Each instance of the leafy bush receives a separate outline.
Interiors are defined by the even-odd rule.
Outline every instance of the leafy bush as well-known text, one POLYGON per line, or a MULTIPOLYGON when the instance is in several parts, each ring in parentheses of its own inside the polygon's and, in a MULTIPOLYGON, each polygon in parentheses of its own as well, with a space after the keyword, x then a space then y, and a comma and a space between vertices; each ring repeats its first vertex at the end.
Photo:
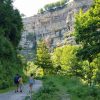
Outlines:
POLYGON ((0 82, 0 89, 5 89, 9 87, 8 83, 9 84, 7 81, 3 80, 4 81, 0 82))
POLYGON ((12 56, 13 60, 15 58, 15 54, 14 49, 11 43, 9 43, 11 42, 6 39, 8 38, 6 38, 2 35, 0 35, 0 57, 7 58, 11 58, 12 56))

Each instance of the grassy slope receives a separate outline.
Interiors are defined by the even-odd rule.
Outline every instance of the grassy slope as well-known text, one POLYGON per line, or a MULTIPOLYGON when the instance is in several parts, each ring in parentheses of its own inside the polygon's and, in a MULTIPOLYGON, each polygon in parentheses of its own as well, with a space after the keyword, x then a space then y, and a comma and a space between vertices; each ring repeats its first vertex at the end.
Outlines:
POLYGON ((91 88, 87 86, 82 84, 78 79, 74 78, 68 78, 64 76, 47 76, 49 77, 45 77, 43 80, 44 84, 44 86, 39 93, 33 95, 33 99, 36 100, 65 100, 63 99, 67 100, 70 96, 71 100, 100 100, 100 89, 98 89, 95 87, 96 88, 91 88))

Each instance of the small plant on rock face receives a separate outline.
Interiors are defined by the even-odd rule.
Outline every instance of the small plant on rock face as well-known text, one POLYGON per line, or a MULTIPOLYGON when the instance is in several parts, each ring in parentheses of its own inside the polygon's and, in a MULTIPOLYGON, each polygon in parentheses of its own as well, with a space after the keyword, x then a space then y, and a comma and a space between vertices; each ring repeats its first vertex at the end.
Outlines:
POLYGON ((43 14, 44 12, 43 8, 42 8, 38 10, 38 13, 43 14))

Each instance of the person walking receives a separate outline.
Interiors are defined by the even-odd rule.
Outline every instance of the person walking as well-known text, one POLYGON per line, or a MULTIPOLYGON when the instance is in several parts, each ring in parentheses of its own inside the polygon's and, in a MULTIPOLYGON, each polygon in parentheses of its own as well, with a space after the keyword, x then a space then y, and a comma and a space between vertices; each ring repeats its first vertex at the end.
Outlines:
POLYGON ((23 82, 23 80, 21 76, 20 75, 18 80, 19 84, 19 91, 22 92, 23 82))
POLYGON ((29 92, 32 93, 32 88, 35 81, 34 80, 33 74, 31 74, 29 78, 29 92))
POLYGON ((16 74, 14 78, 14 83, 16 86, 15 93, 18 92, 19 84, 19 80, 18 82, 19 78, 19 74, 16 74))

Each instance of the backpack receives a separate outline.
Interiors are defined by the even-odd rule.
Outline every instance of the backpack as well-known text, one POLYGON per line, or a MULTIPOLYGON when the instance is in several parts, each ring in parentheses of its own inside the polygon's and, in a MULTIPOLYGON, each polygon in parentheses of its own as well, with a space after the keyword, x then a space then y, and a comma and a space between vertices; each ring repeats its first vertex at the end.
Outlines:
POLYGON ((19 83, 18 80, 19 80, 19 76, 16 76, 14 79, 14 83, 19 83))

